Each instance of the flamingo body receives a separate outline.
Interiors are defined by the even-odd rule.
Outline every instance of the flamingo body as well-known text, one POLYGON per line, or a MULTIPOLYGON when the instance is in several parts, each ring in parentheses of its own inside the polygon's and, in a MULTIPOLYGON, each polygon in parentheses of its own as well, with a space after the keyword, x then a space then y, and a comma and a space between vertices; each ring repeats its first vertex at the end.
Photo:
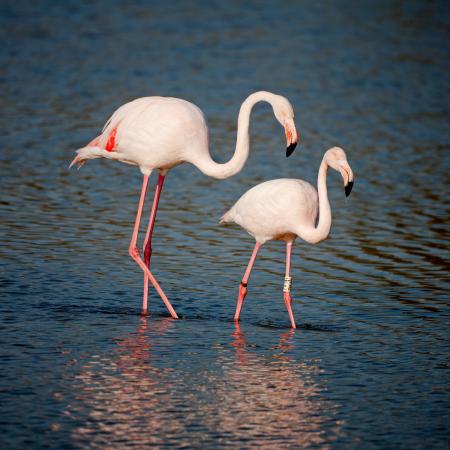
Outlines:
POLYGON ((167 97, 143 97, 128 103, 118 108, 107 122, 100 136, 85 147, 77 151, 81 158, 90 159, 98 157, 113 159, 138 166, 143 174, 149 175, 153 169, 168 170, 184 162, 190 162, 194 164, 208 156, 208 128, 202 111, 195 105, 182 99, 167 97))
POLYGON ((188 162, 199 168, 204 174, 217 178, 227 178, 240 171, 248 158, 249 148, 249 117, 254 104, 260 101, 267 101, 272 105, 276 118, 285 128, 289 155, 297 144, 297 134, 293 120, 294 115, 291 105, 285 97, 262 91, 251 94, 242 104, 239 115, 236 147, 234 157, 227 163, 219 164, 212 161, 209 150, 208 127, 202 111, 195 105, 185 100, 171 97, 143 97, 125 104, 117 109, 106 123, 100 135, 90 142, 87 146, 76 151, 78 155, 71 164, 83 165, 86 160, 103 157, 138 166, 144 175, 149 175, 155 168, 164 174, 170 169, 184 162, 188 162))
POLYGON ((317 190, 308 182, 297 179, 280 179, 268 181, 255 186, 245 193, 221 219, 221 223, 232 222, 237 223, 255 238, 256 242, 253 253, 239 288, 238 299, 235 316, 235 321, 239 320, 240 313, 247 290, 248 282, 252 268, 261 245, 270 240, 282 240, 286 242, 286 267, 285 282, 283 291, 284 301, 289 313, 292 327, 296 327, 291 305, 291 299, 290 292, 292 279, 290 275, 290 262, 292 245, 297 236, 309 243, 315 244, 327 238, 331 228, 331 208, 328 200, 326 183, 327 171, 330 167, 340 172, 344 180, 346 197, 350 194, 354 180, 353 172, 348 163, 345 152, 341 148, 333 147, 326 152, 319 169, 317 190))
POLYGON ((319 206, 317 190, 309 183, 303 180, 286 178, 266 181, 248 190, 222 218, 222 222, 234 222, 246 230, 258 242, 262 244, 269 240, 276 240, 293 241, 297 237, 299 228, 314 226, 317 219, 319 206))

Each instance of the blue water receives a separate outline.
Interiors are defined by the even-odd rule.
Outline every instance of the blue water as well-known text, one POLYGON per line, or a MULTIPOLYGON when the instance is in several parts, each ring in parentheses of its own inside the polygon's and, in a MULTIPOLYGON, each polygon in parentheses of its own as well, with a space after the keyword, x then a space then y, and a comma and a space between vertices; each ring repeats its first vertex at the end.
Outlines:
POLYGON ((0 246, 0 441, 3 448, 212 448, 448 449, 449 438, 449 198, 449 11, 446 2, 299 2, 295 1, 201 2, 100 2, 58 1, 26 2, 2 1, 0 20, 1 151, 0 246), (236 117, 240 103, 250 92, 261 89, 283 94, 293 102, 302 143, 289 160, 284 157, 284 134, 267 105, 257 105, 252 118, 251 156, 242 173, 226 181, 213 181, 187 165, 177 167, 167 176, 154 235, 152 269, 182 320, 170 320, 160 299, 152 292, 150 301, 151 317, 141 318, 142 273, 127 254, 142 176, 136 168, 108 161, 90 161, 79 172, 66 170, 75 150, 93 138, 114 109, 135 97, 166 94, 192 100, 207 114, 211 133, 211 152, 216 160, 226 161, 234 150, 236 117), (300 328, 291 331, 282 299, 285 246, 275 241, 264 246, 253 272, 239 328, 232 321, 238 286, 253 246, 253 240, 239 227, 220 227, 217 222, 225 210, 253 184, 279 177, 303 178, 314 182, 323 152, 335 144, 344 147, 357 179, 351 196, 345 200, 340 175, 330 172, 328 183, 333 213, 333 231, 326 242, 313 246, 297 241, 293 255, 293 309, 300 328))

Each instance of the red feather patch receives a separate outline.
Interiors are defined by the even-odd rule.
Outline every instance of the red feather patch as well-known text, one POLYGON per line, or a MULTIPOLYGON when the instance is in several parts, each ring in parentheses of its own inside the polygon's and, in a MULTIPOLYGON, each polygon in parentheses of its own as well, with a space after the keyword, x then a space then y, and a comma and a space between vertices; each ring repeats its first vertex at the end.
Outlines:
POLYGON ((116 145, 116 137, 118 125, 111 131, 111 132, 108 138, 108 140, 105 147, 106 151, 110 152, 113 151, 116 145))

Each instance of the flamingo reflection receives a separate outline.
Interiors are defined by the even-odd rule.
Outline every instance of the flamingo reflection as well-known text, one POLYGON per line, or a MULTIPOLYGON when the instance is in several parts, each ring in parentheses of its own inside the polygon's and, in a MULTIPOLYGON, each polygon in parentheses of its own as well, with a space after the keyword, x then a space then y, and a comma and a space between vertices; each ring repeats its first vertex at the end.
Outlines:
POLYGON ((149 324, 149 317, 141 317, 137 331, 118 341, 114 354, 106 357, 94 357, 84 365, 82 370, 76 378, 75 383, 78 389, 75 400, 68 408, 67 413, 74 417, 83 417, 83 425, 75 428, 72 434, 74 441, 83 444, 88 443, 90 448, 102 448, 106 445, 117 446, 121 442, 133 443, 133 445, 142 446, 163 444, 165 435, 177 435, 181 430, 182 422, 174 417, 166 417, 160 412, 171 408, 170 387, 165 388, 161 381, 170 377, 171 369, 152 366, 152 351, 155 344, 149 339, 149 331, 159 336, 164 335, 170 327, 173 319, 169 318, 149 324))
POLYGON ((233 441, 243 439, 257 443, 259 448, 290 448, 294 445, 298 448, 306 448, 319 445, 323 448, 328 448, 328 444, 338 435, 341 425, 334 417, 335 405, 321 397, 322 388, 315 382, 316 377, 321 371, 317 361, 295 361, 290 353, 294 346, 295 329, 291 329, 281 334, 277 345, 273 347, 271 356, 261 355, 254 351, 248 351, 250 347, 239 324, 236 322, 231 344, 235 351, 235 362, 224 375, 221 396, 221 405, 215 422, 221 433, 233 435, 233 441))
POLYGON ((262 449, 305 448, 318 445, 325 449, 340 432, 341 425, 336 419, 336 406, 323 397, 324 387, 316 381, 321 370, 318 361, 299 361, 294 358, 296 342, 294 329, 290 329, 279 336, 276 345, 266 348, 249 344, 239 324, 235 324, 230 338, 211 338, 211 350, 181 342, 179 338, 171 345, 169 329, 176 323, 170 318, 156 321, 142 316, 137 331, 117 341, 113 352, 104 356, 93 356, 83 365, 74 382, 76 391, 66 411, 75 426, 72 430, 72 439, 79 447, 100 448, 121 448, 132 446, 139 448, 170 446, 190 448, 257 447, 262 449), (175 357, 172 352, 176 344, 178 351, 175 357))

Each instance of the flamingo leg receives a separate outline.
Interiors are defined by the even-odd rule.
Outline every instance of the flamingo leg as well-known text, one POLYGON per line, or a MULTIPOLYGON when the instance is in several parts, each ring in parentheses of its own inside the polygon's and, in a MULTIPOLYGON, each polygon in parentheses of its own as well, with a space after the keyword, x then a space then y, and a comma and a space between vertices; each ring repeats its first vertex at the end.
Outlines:
MULTIPOLYGON (((141 193, 134 228, 129 248, 129 254, 133 259, 142 269, 164 302, 172 317, 174 318, 178 318, 176 313, 165 294, 143 260, 137 246, 137 241, 142 213, 146 195, 149 177, 148 175, 144 175, 141 193)), ((147 311, 143 311, 143 315, 147 313, 147 311)))
MULTIPOLYGON (((159 174, 158 181, 155 193, 148 226, 146 234, 143 248, 144 254, 144 262, 147 267, 150 268, 150 261, 152 253, 152 248, 151 243, 153 231, 155 223, 158 206, 165 178, 164 175, 159 174)), ((142 309, 145 314, 148 310, 148 298, 149 278, 144 272, 144 281, 143 304, 142 309)))
POLYGON ((284 298, 284 302, 289 314, 290 319, 292 328, 296 328, 296 326, 292 309, 292 301, 290 293, 291 285, 290 268, 291 256, 292 246, 292 242, 287 242, 286 247, 286 265, 285 280, 283 292, 284 298))
POLYGON ((256 259, 257 254, 261 246, 261 243, 256 242, 255 246, 252 253, 250 260, 244 275, 239 287, 238 299, 237 304, 236 310, 234 318, 235 321, 239 321, 239 318, 243 303, 248 290, 247 285, 251 272, 253 266, 256 259))

